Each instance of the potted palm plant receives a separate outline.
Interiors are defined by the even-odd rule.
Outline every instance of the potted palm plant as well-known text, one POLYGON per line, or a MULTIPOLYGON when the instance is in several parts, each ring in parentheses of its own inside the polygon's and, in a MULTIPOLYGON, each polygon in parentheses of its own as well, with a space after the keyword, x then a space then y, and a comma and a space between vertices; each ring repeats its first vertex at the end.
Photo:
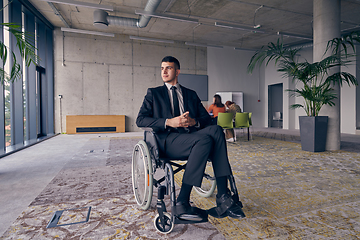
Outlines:
POLYGON ((252 57, 248 66, 248 71, 250 74, 254 70, 255 66, 260 65, 266 60, 266 66, 273 61, 277 67, 277 71, 281 72, 283 77, 289 77, 295 84, 295 89, 287 89, 291 97, 303 97, 303 104, 294 104, 289 107, 293 109, 302 108, 305 110, 306 116, 299 116, 301 142, 303 150, 315 152, 325 151, 328 116, 317 116, 324 105, 335 106, 334 100, 338 97, 332 86, 337 85, 341 86, 346 82, 349 86, 358 84, 356 77, 349 73, 341 71, 341 67, 346 66, 353 63, 355 59, 355 42, 360 42, 360 32, 352 32, 339 38, 335 38, 329 41, 326 49, 324 55, 330 51, 329 56, 325 57, 320 61, 311 63, 306 60, 300 62, 298 52, 302 49, 287 47, 279 40, 275 43, 270 42, 266 47, 264 46, 252 57), (349 46, 352 51, 348 51, 349 46))

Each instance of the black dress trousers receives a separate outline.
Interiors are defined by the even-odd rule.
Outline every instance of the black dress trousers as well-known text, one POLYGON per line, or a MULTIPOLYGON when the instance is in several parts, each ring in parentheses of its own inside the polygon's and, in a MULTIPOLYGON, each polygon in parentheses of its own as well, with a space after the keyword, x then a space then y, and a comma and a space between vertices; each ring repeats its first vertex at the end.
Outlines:
POLYGON ((213 166, 215 177, 220 177, 232 175, 231 168, 228 160, 225 136, 221 127, 217 125, 211 125, 196 132, 186 133, 181 133, 171 132, 167 137, 165 141, 165 155, 174 159, 187 159, 187 164, 182 182, 194 186, 200 186, 203 178, 203 174, 205 170, 207 160, 210 159, 213 166))

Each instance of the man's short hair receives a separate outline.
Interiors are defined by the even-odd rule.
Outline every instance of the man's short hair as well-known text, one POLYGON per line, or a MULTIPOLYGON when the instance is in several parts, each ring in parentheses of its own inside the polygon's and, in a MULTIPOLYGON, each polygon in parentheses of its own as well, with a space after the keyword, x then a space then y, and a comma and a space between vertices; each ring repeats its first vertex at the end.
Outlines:
POLYGON ((170 56, 167 56, 163 58, 162 61, 163 62, 171 62, 175 64, 175 68, 178 69, 180 69, 180 64, 178 60, 174 57, 170 56))

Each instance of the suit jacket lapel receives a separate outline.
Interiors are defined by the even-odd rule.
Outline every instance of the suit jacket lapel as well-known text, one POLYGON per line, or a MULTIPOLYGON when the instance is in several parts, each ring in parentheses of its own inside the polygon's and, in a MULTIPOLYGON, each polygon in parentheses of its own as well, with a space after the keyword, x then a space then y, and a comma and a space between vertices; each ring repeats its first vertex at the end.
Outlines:
MULTIPOLYGON (((188 93, 187 89, 180 85, 182 92, 183 98, 184 108, 184 112, 188 111, 190 112, 190 110, 188 104, 188 93)), ((189 132, 194 132, 198 130, 193 126, 194 127, 188 127, 189 132)), ((190 117, 195 117, 191 115, 191 112, 190 115, 190 117)))
POLYGON ((188 111, 188 106, 187 102, 188 104, 187 97, 187 93, 186 89, 182 86, 180 85, 182 93, 183 99, 184 108, 184 112, 188 111))

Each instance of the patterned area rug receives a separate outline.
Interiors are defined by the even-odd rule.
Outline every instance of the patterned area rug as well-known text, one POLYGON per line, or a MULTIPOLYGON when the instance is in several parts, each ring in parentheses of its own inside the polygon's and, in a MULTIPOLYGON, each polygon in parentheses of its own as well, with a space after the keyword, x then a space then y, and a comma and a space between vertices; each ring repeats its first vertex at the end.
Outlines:
MULTIPOLYGON (((153 220, 156 213, 156 189, 148 211, 139 210, 132 195, 131 172, 131 155, 133 147, 140 138, 92 138, 58 174, 3 235, 1 239, 360 239, 360 154, 343 151, 313 153, 301 151, 301 144, 254 136, 252 141, 247 141, 247 137, 240 137, 237 142, 228 144, 229 157, 241 199, 244 205, 244 211, 247 217, 238 221, 230 218, 217 219, 210 217, 208 223, 189 225, 175 225, 174 231, 167 235, 158 234, 153 225, 153 220), (92 207, 89 222, 50 228, 45 228, 57 210, 77 208, 92 207)), ((193 192, 191 199, 198 207, 208 209, 215 206, 215 194, 209 198, 202 198, 193 192)), ((64 221, 76 222, 86 217, 70 213, 64 221)), ((178 173, 175 181, 180 185, 182 174, 178 173)), ((162 174, 160 169, 156 174, 162 174)))
MULTIPOLYGON (((132 151, 135 145, 141 138, 113 138, 92 138, 84 146, 64 167, 58 174, 3 235, 0 239, 91 239, 212 239, 224 239, 223 235, 210 223, 206 223, 187 225, 175 225, 174 229, 169 235, 164 235, 156 231, 153 223, 156 213, 156 203, 157 193, 155 189, 150 209, 146 211, 139 209, 135 201, 132 188, 131 169, 131 161, 132 151), (89 222, 50 228, 46 228, 49 222, 56 211, 67 209, 83 208, 91 207, 89 222)), ((65 220, 61 218, 64 222, 76 223, 87 218, 74 213, 69 215, 65 220)), ((166 198, 167 208, 170 209, 170 200, 166 198)), ((155 177, 161 176, 162 172, 158 170, 155 177)))
MULTIPOLYGON (((360 239, 360 154, 341 151, 314 153, 302 151, 300 144, 254 137, 254 140, 249 142, 244 139, 232 144, 228 144, 229 157, 234 173, 241 199, 244 205, 244 211, 247 215, 246 219, 236 220, 227 218, 223 219, 209 219, 222 232, 227 239, 360 239)), ((214 205, 215 201, 214 197, 206 199, 192 195, 196 204, 206 209, 214 205)))

